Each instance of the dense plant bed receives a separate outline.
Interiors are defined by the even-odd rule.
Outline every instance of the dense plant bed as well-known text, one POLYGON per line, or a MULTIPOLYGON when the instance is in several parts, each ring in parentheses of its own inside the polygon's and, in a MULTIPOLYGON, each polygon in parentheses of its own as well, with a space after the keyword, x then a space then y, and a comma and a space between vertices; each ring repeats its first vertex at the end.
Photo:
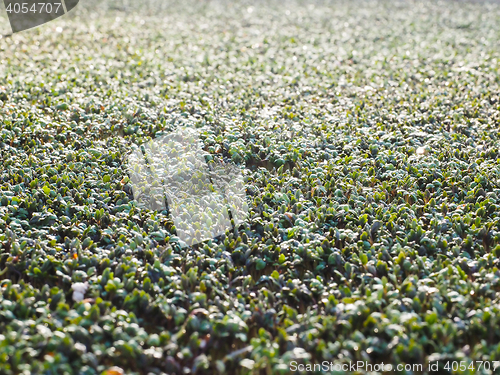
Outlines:
POLYGON ((304 364, 364 362, 392 364, 425 364, 449 360, 500 360, 500 257, 499 74, 500 7, 498 3, 430 2, 261 3, 185 2, 104 3, 88 1, 70 15, 39 28, 0 38, 0 374, 119 374, 122 368, 126 374, 289 374, 291 361, 304 364), (172 131, 180 125, 199 128, 206 153, 239 166, 244 174, 250 212, 246 223, 211 241, 184 250, 177 246, 174 223, 167 213, 141 209, 134 202, 125 159, 131 147, 172 131))

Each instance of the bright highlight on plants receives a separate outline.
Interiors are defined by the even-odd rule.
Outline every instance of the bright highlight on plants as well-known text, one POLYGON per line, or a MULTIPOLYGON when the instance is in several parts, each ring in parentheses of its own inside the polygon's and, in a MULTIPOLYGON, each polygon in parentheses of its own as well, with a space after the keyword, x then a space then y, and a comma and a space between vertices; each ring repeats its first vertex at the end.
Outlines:
POLYGON ((206 163, 197 131, 189 128, 179 128, 176 132, 162 136, 143 145, 144 152, 136 146, 128 159, 131 180, 134 198, 141 207, 157 210, 167 210, 167 203, 182 245, 193 245, 222 234, 231 227, 231 216, 236 226, 243 221, 248 211, 248 206, 245 200, 245 193, 243 177, 236 165, 216 163, 212 160, 210 164, 206 163))

